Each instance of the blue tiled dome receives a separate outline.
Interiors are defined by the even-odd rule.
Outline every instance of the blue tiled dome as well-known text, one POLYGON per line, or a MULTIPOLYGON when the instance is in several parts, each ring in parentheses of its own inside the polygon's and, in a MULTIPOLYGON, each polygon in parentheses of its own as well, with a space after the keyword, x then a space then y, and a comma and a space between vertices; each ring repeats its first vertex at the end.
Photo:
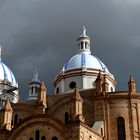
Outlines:
POLYGON ((84 68, 82 67, 96 69, 100 69, 100 70, 109 72, 107 68, 103 62, 98 58, 94 56, 92 56, 89 52, 83 51, 85 52, 81 52, 74 56, 65 64, 63 68, 65 71, 73 69, 84 68))
POLYGON ((0 81, 2 81, 6 80, 11 83, 11 85, 18 87, 16 86, 18 86, 15 78, 12 72, 4 63, 0 62, 0 81))

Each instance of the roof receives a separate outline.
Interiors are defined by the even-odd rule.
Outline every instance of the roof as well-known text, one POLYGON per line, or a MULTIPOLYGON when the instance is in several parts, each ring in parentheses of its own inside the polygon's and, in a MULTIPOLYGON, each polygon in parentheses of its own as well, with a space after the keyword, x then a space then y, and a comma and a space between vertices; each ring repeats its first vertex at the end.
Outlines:
POLYGON ((75 55, 67 62, 65 64, 63 67, 64 72, 65 71, 73 69, 81 68, 85 67, 83 68, 88 68, 99 69, 103 71, 109 72, 107 68, 103 62, 98 58, 97 57, 92 55, 88 52, 84 51, 85 52, 81 52, 75 55))

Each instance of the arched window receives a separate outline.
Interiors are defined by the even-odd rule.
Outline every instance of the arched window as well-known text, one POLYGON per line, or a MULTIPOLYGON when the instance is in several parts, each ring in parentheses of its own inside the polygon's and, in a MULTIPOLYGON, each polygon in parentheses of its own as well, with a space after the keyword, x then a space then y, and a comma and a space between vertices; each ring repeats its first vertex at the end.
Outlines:
POLYGON ((85 42, 85 49, 87 49, 88 44, 89 43, 85 42))
POLYGON ((21 120, 23 119, 19 119, 19 123, 21 120))
POLYGON ((126 140, 125 127, 125 121, 123 117, 118 117, 117 120, 117 126, 118 136, 118 140, 126 140))
POLYGON ((69 120, 69 113, 67 111, 65 114, 65 124, 67 124, 69 120))
POLYGON ((57 140, 59 139, 55 136, 51 139, 53 140, 57 140))
POLYGON ((36 85, 35 89, 36 95, 38 91, 38 87, 36 85))
POLYGON ((40 134, 39 130, 36 130, 35 135, 35 140, 39 140, 40 136, 40 134))
POLYGON ((11 124, 13 127, 13 120, 12 118, 11 124))
POLYGON ((34 87, 31 87, 31 94, 33 94, 33 91, 34 87))
POLYGON ((89 140, 92 140, 92 136, 89 136, 89 140))
POLYGON ((82 40, 81 45, 81 49, 83 49, 84 42, 82 40))
POLYGON ((101 134, 103 137, 103 129, 101 127, 101 134))
POLYGON ((57 86, 56 91, 57 95, 59 92, 59 88, 57 86))
POLYGON ((111 90, 112 93, 113 91, 113 87, 112 86, 110 90, 111 90))
POLYGON ((14 124, 15 126, 18 122, 18 114, 15 114, 14 120, 14 124))
POLYGON ((32 136, 29 140, 33 140, 32 136))
POLYGON ((44 136, 42 136, 41 140, 46 140, 46 137, 44 136))

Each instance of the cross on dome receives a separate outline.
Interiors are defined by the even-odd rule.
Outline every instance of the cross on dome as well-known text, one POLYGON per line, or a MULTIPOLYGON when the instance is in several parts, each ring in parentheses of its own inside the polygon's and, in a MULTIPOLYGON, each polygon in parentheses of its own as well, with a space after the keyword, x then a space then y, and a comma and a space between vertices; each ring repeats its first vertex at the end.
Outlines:
POLYGON ((86 32, 86 28, 87 27, 83 26, 83 34, 82 32, 81 37, 87 37, 86 32))
POLYGON ((39 73, 37 69, 38 68, 35 68, 34 73, 34 78, 37 77, 38 77, 38 73, 39 73))
POLYGON ((32 81, 33 82, 39 82, 40 84, 40 81, 38 77, 39 72, 38 71, 36 67, 34 71, 34 75, 32 81))

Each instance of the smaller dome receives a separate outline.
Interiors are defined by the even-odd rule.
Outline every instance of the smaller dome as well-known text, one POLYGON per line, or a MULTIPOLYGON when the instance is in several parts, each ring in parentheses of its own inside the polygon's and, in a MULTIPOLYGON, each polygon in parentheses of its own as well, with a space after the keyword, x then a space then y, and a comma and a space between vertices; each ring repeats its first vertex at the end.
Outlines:
POLYGON ((11 83, 11 85, 18 87, 18 85, 15 78, 13 73, 12 72, 4 63, 0 62, 0 81, 2 81, 6 80, 11 83))
POLYGON ((68 70, 82 68, 84 67, 85 68, 99 69, 103 71, 109 72, 107 68, 103 62, 98 58, 94 56, 93 57, 90 53, 86 52, 81 52, 71 58, 68 62, 64 65, 63 70, 67 71, 68 70))

